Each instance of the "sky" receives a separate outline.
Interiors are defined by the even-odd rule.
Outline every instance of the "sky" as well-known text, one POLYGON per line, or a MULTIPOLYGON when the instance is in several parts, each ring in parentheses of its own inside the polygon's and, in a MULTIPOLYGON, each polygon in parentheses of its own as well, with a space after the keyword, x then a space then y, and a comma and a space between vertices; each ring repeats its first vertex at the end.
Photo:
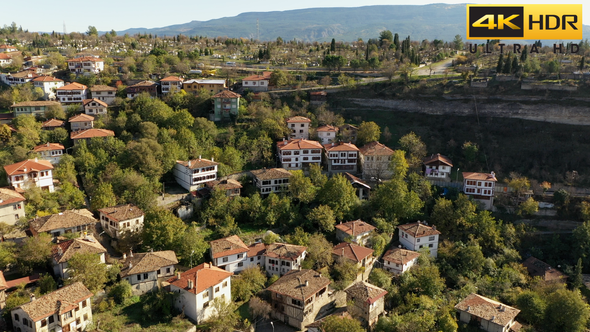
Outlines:
MULTIPOLYGON (((203 21, 224 17, 230 17, 246 12, 263 12, 324 7, 353 7, 373 5, 423 5, 437 2, 422 0, 369 0, 365 1, 351 0, 305 0, 291 1, 277 0, 273 1, 267 0, 252 1, 238 0, 219 0, 215 1, 199 0, 176 0, 172 1, 152 0, 105 0, 88 2, 76 0, 62 0, 58 2, 52 2, 45 0, 28 0, 25 8, 20 1, 3 1, 0 25, 9 25, 13 22, 29 31, 50 32, 63 32, 65 23, 67 33, 76 31, 81 32, 87 31, 89 26, 94 26, 100 31, 109 31, 113 29, 119 31, 131 28, 152 28, 187 23, 194 20, 203 21)), ((583 23, 590 26, 590 3, 583 8, 583 23)), ((517 4, 558 4, 558 1, 538 1, 518 0, 517 4)), ((507 0, 496 1, 470 1, 474 4, 510 4, 507 0)), ((567 4, 584 4, 586 0, 568 1, 567 4)), ((458 4, 466 1, 447 0, 439 2, 458 4)))

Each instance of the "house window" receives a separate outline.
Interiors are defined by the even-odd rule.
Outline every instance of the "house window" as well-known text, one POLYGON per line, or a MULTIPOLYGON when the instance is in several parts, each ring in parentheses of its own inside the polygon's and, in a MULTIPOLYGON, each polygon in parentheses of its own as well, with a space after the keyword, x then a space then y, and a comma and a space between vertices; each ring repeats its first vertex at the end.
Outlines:
POLYGON ((144 279, 148 279, 148 274, 146 273, 144 273, 143 276, 144 279))
POLYGON ((171 273, 170 272, 170 268, 167 268, 166 271, 167 274, 171 273))
POLYGON ((241 267, 243 266, 243 262, 239 262, 241 263, 237 263, 239 264, 236 266, 241 267))
POLYGON ((215 293, 218 293, 220 290, 220 288, 218 287, 215 288, 215 293))
POLYGON ((70 311, 64 314, 64 319, 68 319, 72 317, 72 311, 70 311))
POLYGON ((83 317, 84 321, 87 321, 88 319, 88 314, 84 314, 83 317))
POLYGON ((420 241, 419 237, 416 242, 420 242, 420 241))
POLYGON ((15 321, 20 321, 19 315, 17 314, 15 314, 14 317, 15 321))
POLYGON ((429 248, 433 248, 433 244, 429 244, 429 248))
POLYGON ((254 258, 252 256, 250 259, 250 262, 253 262, 254 260, 254 258))
POLYGON ((228 262, 228 257, 223 257, 223 262, 228 262))
POLYGON ((42 319, 41 322, 41 327, 45 327, 47 324, 47 319, 42 319))
POLYGON ((203 299, 207 299, 209 296, 208 291, 205 291, 203 294, 203 299))
POLYGON ((50 316, 49 316, 48 320, 49 324, 55 323, 54 322, 54 316, 52 315, 50 316))
POLYGON ((80 325, 81 321, 80 317, 79 319, 78 317, 76 320, 76 325, 80 325))
POLYGON ((428 240, 430 241, 434 241, 435 240, 435 236, 430 236, 428 240))
POLYGON ((207 308, 209 306, 209 302, 210 301, 206 302, 203 304, 203 308, 207 308))
POLYGON ((141 274, 138 274, 137 276, 137 280, 140 281, 141 281, 141 274))
POLYGON ((238 254, 237 257, 238 259, 243 257, 243 254, 238 254))
POLYGON ((224 281, 222 285, 222 287, 227 287, 227 281, 224 281))
POLYGON ((90 300, 86 300, 82 302, 82 308, 88 307, 87 306, 87 301, 88 301, 90 300))

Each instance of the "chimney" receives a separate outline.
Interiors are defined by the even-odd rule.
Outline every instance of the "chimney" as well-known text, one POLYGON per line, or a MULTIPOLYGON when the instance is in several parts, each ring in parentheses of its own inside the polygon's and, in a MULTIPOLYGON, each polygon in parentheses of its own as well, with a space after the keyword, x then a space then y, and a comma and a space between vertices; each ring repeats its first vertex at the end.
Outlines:
POLYGON ((189 278, 188 283, 188 289, 193 289, 193 280, 190 280, 189 278))
POLYGON ((308 287, 309 285, 309 283, 307 279, 305 282, 305 286, 308 287))
POLYGON ((133 257, 133 253, 131 248, 130 251, 130 257, 133 257))
POLYGON ((35 301, 36 298, 34 294, 32 293, 31 292, 30 297, 31 302, 35 301))
POLYGON ((25 166, 23 170, 25 172, 27 172, 27 168, 25 166))
POLYGON ((436 230, 436 226, 434 224, 432 227, 433 230, 436 230))
POLYGON ((59 247, 58 245, 57 249, 58 253, 60 256, 63 255, 63 250, 60 245, 59 247))
POLYGON ((471 308, 471 306, 468 306, 467 308, 467 312, 469 312, 471 308))
POLYGON ((177 272, 176 275, 177 279, 181 279, 181 272, 177 272))
POLYGON ((49 147, 50 145, 50 143, 48 141, 46 146, 49 147))
POLYGON ((201 155, 200 154, 198 159, 200 160, 201 159, 201 155))
POLYGON ((356 221, 353 221, 353 223, 352 227, 353 225, 352 230, 352 235, 355 236, 355 229, 356 221))
POLYGON ((214 157, 212 157, 211 159, 212 163, 214 161, 214 157))
POLYGON ((126 260, 127 258, 127 254, 125 253, 123 253, 123 260, 126 260))
POLYGON ((190 169, 191 165, 191 160, 189 160, 188 162, 188 166, 190 169))
MULTIPOLYGON (((35 162, 38 162, 38 158, 36 156, 35 158, 35 162)), ((492 173, 493 175, 493 172, 492 173)))

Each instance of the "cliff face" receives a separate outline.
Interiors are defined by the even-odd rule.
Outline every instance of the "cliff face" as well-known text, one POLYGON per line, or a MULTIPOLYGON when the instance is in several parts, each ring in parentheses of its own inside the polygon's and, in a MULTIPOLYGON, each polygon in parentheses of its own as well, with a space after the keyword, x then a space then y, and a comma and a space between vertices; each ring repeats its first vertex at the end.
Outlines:
MULTIPOLYGON (((409 100, 399 99, 395 100, 350 98, 345 99, 349 102, 363 108, 369 108, 375 111, 392 112, 398 111, 438 115, 446 115, 473 116, 477 114, 481 117, 492 117, 515 118, 538 121, 575 125, 590 125, 590 107, 560 105, 557 100, 546 100, 536 97, 502 98, 482 98, 448 97, 443 100, 435 100, 424 98, 409 100)), ((582 100, 586 102, 590 105, 590 101, 582 100)))

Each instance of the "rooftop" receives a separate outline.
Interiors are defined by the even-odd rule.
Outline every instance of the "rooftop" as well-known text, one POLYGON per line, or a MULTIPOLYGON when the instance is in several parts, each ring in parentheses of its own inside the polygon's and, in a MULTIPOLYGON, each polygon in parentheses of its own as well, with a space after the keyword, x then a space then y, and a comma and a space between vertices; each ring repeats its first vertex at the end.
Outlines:
POLYGON ((71 83, 62 87, 57 88, 57 90, 86 90, 87 88, 88 87, 84 85, 79 83, 73 82, 75 83, 71 83))
POLYGON ((117 88, 108 86, 106 85, 95 85, 89 89, 93 92, 111 91, 117 91, 117 88))
POLYGON ((42 123, 42 127, 44 128, 53 127, 59 127, 64 126, 64 121, 53 118, 42 123))
POLYGON ((142 273, 146 273, 156 271, 163 267, 178 264, 178 261, 175 252, 171 250, 164 251, 159 251, 143 253, 132 253, 126 256, 121 269, 120 276, 123 278, 127 276, 142 273))
POLYGON ((104 129, 90 128, 92 129, 81 130, 73 132, 70 133, 70 138, 73 140, 80 139, 84 139, 98 137, 114 137, 115 133, 110 130, 104 129))
POLYGON ((361 153, 365 156, 390 156, 394 154, 394 150, 376 141, 368 143, 359 149, 361 153))
POLYGON ((494 172, 488 173, 467 172, 462 172, 462 175, 465 180, 471 180, 490 181, 497 182, 497 180, 494 172))
POLYGON ((25 197, 23 196, 19 193, 11 189, 5 188, 0 188, 0 206, 9 205, 19 202, 25 201, 25 197))
POLYGON ((81 282, 77 282, 45 295, 35 300, 22 305, 14 309, 20 308, 30 317, 32 321, 36 322, 43 318, 56 314, 60 315, 77 308, 80 302, 89 298, 93 295, 81 282))
POLYGON ((128 87, 148 87, 155 86, 156 84, 155 82, 147 80, 146 80, 139 82, 128 87))
POLYGON ((293 270, 284 275, 273 284, 266 289, 269 291, 304 301, 320 291, 331 283, 330 279, 313 270, 293 270))
POLYGON ((357 177, 351 174, 352 173, 345 172, 344 175, 349 181, 352 185, 354 185, 356 184, 364 187, 368 189, 372 189, 371 188, 368 184, 357 177))
POLYGON ((38 233, 45 232, 50 232, 57 229, 68 228, 94 224, 98 222, 90 211, 86 209, 80 209, 78 210, 68 210, 59 213, 33 219, 29 222, 29 227, 38 233))
POLYGON ((241 95, 238 94, 234 92, 227 90, 223 90, 225 91, 222 91, 213 96, 212 98, 241 98, 241 95))
POLYGON ((76 254, 97 254, 106 253, 107 251, 92 235, 88 235, 83 238, 78 238, 62 242, 53 246, 52 251, 52 256, 56 263, 63 263, 67 262, 70 258, 76 254))
POLYGON ((190 80, 184 81, 184 84, 196 83, 199 84, 208 84, 225 85, 226 81, 222 79, 192 79, 190 80))
POLYGON ((266 256, 272 258, 278 258, 284 260, 296 261, 306 250, 307 248, 303 246, 281 243, 274 243, 266 246, 266 256))
POLYGON ((311 149, 322 149, 323 147, 319 142, 310 140, 302 139, 294 139, 290 140, 285 140, 277 142, 278 149, 283 150, 290 150, 311 149))
POLYGON ((389 292, 381 288, 366 282, 361 281, 352 285, 345 290, 348 296, 352 297, 356 301, 360 301, 364 303, 372 304, 384 296, 389 292))
POLYGON ((40 76, 32 80, 35 82, 63 82, 63 80, 50 76, 40 76))
POLYGON ((435 165, 437 166, 442 164, 445 165, 452 167, 453 165, 451 160, 447 157, 438 153, 431 155, 431 156, 424 159, 423 162, 426 165, 435 165))
POLYGON ((490 321, 501 326, 505 326, 519 314, 520 310, 482 296, 472 293, 454 307, 458 310, 466 312, 472 315, 488 321, 490 321))
POLYGON ((362 262, 362 260, 372 255, 374 250, 352 243, 343 242, 337 245, 333 249, 332 254, 340 257, 344 257, 356 263, 362 262))
POLYGON ((104 62, 103 60, 97 57, 91 56, 82 56, 84 57, 80 57, 72 59, 67 60, 67 62, 104 62))
POLYGON ((141 217, 144 216, 144 212, 139 208, 133 204, 122 204, 124 205, 119 205, 111 207, 100 209, 98 211, 106 216, 110 219, 117 221, 123 221, 141 217))
POLYGON ((224 190, 241 189, 242 187, 241 183, 239 181, 231 179, 228 179, 224 180, 216 180, 207 182, 206 185, 207 187, 212 188, 224 190))
POLYGON ((344 232, 349 235, 356 236, 369 232, 374 231, 375 227, 359 219, 358 220, 346 222, 347 223, 341 223, 335 226, 338 229, 344 232))
POLYGON ((259 256, 263 255, 266 251, 266 246, 265 244, 260 242, 256 242, 256 243, 249 245, 248 248, 249 250, 247 254, 247 257, 259 256))
POLYGON ((544 281, 548 281, 561 280, 567 278, 563 273, 553 268, 548 264, 532 256, 525 260, 525 261, 521 264, 527 268, 529 274, 533 277, 541 277, 544 281))
POLYGON ((184 289, 189 292, 194 294, 198 294, 209 288, 217 285, 227 278, 234 274, 232 273, 206 263, 203 263, 185 272, 181 273, 180 278, 177 276, 168 279, 167 282, 177 287, 184 289), (194 287, 189 288, 189 280, 193 280, 194 287))
POLYGON ((332 143, 324 145, 324 149, 325 148, 327 152, 338 151, 359 151, 359 149, 354 144, 350 143, 338 142, 340 143, 332 143))
POLYGON ((176 161, 177 163, 186 167, 190 169, 195 169, 213 166, 220 164, 211 160, 205 159, 198 158, 200 159, 195 159, 187 161, 182 161, 178 160, 176 161))
POLYGON ((8 176, 14 175, 18 175, 27 174, 31 172, 36 172, 46 170, 50 170, 54 168, 50 162, 46 160, 36 159, 30 159, 13 164, 4 166, 5 170, 8 176))
POLYGON ((54 101, 24 101, 26 102, 21 102, 14 104, 10 106, 11 108, 22 107, 34 107, 51 106, 53 105, 60 106, 62 105, 58 102, 54 101))
POLYGON ((435 235, 441 234, 441 232, 437 230, 435 226, 430 226, 418 221, 419 222, 400 225, 396 227, 407 233, 415 238, 417 238, 435 235))
POLYGON ((94 117, 83 113, 72 117, 67 121, 70 122, 85 122, 94 121, 94 117))
POLYGON ((281 179, 290 177, 292 174, 288 171, 282 168, 268 168, 270 169, 263 168, 265 169, 253 170, 251 172, 252 175, 260 180, 264 180, 281 179))
POLYGON ((287 123, 310 123, 311 121, 309 118, 301 116, 293 116, 295 117, 291 117, 286 120, 287 123))
POLYGON ((64 148, 64 146, 58 143, 49 143, 48 141, 48 143, 36 146, 33 149, 34 152, 48 151, 59 150, 63 150, 64 148))
POLYGON ((183 79, 177 76, 169 76, 160 80, 160 82, 182 82, 183 80, 183 79))
POLYGON ((383 257, 383 260, 398 264, 404 265, 420 256, 420 253, 413 251, 399 248, 395 248, 386 252, 383 257))
POLYGON ((315 130, 318 132, 338 132, 339 130, 339 128, 331 125, 324 125, 319 127, 315 130))
POLYGON ((86 106, 90 103, 93 102, 97 103, 102 106, 107 107, 108 107, 108 104, 98 99, 94 98, 90 99, 84 99, 83 101, 83 105, 86 106))
POLYGON ((270 79, 272 72, 263 72, 262 75, 252 75, 242 79, 242 81, 253 81, 266 80, 270 80, 270 79))
POLYGON ((250 250, 244 243, 236 234, 232 236, 216 240, 210 242, 211 252, 212 258, 214 259, 235 254, 247 252, 250 250))

